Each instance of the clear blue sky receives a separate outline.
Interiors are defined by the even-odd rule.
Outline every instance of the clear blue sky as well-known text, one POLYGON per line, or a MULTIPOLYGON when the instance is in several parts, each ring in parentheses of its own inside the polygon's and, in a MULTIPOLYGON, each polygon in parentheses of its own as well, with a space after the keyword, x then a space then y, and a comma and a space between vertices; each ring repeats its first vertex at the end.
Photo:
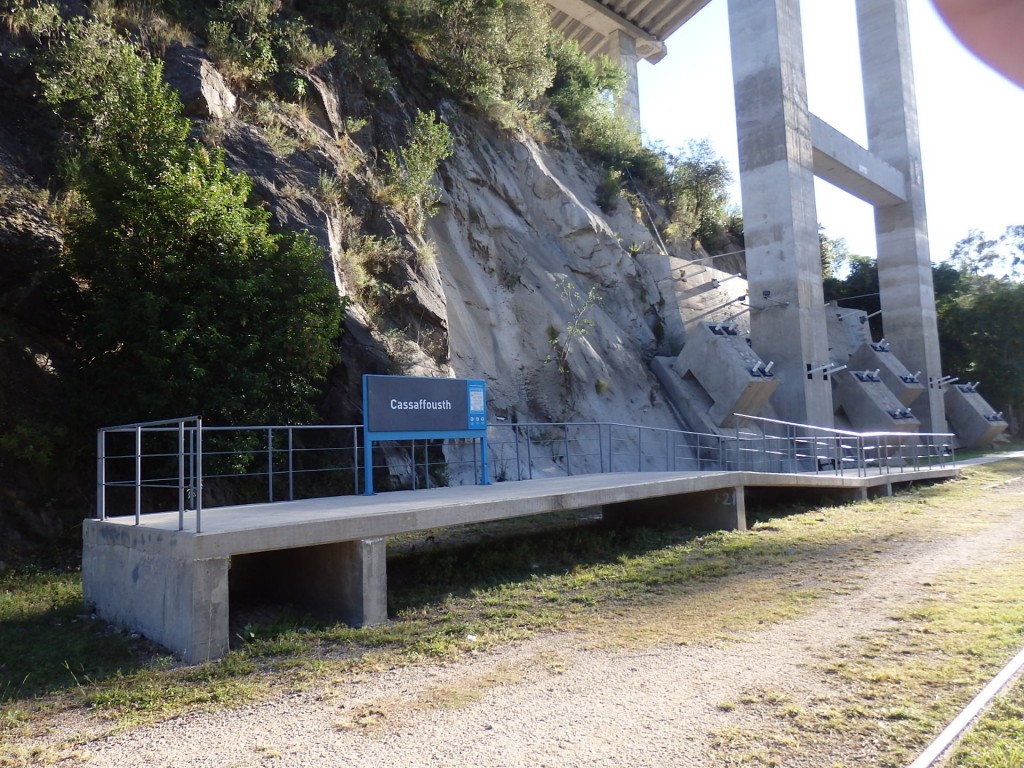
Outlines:
MULTIPOLYGON (((935 12, 929 0, 908 0, 922 151, 931 256, 934 262, 945 259, 955 244, 974 227, 994 238, 1010 225, 1024 222, 1024 91, 988 68, 959 43, 935 12)), ((739 205, 736 139, 726 0, 715 0, 668 41, 668 56, 658 65, 640 64, 641 119, 645 136, 673 148, 685 146, 688 139, 709 139, 717 153, 727 160, 736 178, 732 198, 739 205)), ((857 142, 867 144, 853 0, 801 0, 810 110, 857 142)), ((817 184, 818 219, 830 237, 846 239, 852 253, 875 256, 871 207, 820 180, 817 184)))

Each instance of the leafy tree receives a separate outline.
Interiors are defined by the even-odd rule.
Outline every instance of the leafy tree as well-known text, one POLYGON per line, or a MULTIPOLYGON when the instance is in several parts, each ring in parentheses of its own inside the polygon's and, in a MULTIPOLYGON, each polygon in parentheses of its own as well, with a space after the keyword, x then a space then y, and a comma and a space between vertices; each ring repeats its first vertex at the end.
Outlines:
POLYGON ((827 235, 823 226, 819 224, 819 243, 821 258, 823 278, 827 280, 837 277, 850 259, 849 249, 844 238, 832 238, 827 235))
POLYGON ((1009 226, 999 238, 989 239, 980 230, 973 230, 954 247, 949 262, 934 269, 938 317, 944 369, 961 378, 981 381, 981 393, 993 407, 1004 412, 1014 431, 1024 404, 1024 288, 1021 269, 1024 252, 1024 225, 1009 226))
MULTIPOLYGON (((845 260, 847 267, 845 279, 832 275, 823 278, 823 292, 826 301, 839 301, 844 307, 861 310, 870 315, 876 313, 880 308, 879 285, 877 266, 874 259, 858 255, 847 255, 845 260)), ((878 314, 869 320, 871 333, 876 340, 883 334, 882 319, 878 314)))
POLYGON ((578 125, 591 118, 595 112, 605 112, 614 107, 613 97, 622 91, 625 80, 625 72, 604 55, 595 59, 584 52, 577 41, 553 34, 548 38, 548 54, 554 64, 554 75, 546 96, 550 104, 569 125, 578 125))
POLYGON ((445 84, 457 93, 485 104, 491 101, 504 101, 519 109, 528 108, 551 83, 555 68, 545 52, 545 42, 552 33, 548 19, 548 8, 542 0, 428 0, 422 4, 426 15, 437 20, 429 54, 440 66, 445 84))
POLYGON ((824 280, 824 294, 827 301, 840 300, 844 305, 871 313, 880 309, 878 272, 875 259, 858 255, 850 255, 846 257, 847 269, 845 279, 832 276, 824 280))
POLYGON ((1010 225, 998 239, 988 239, 981 230, 974 229, 955 245, 950 257, 951 262, 961 271, 975 275, 985 274, 1018 280, 1024 278, 1024 225, 1010 225))
POLYGON ((70 26, 50 68, 42 74, 46 98, 66 118, 73 149, 68 166, 69 184, 78 202, 71 215, 67 264, 81 287, 80 357, 73 379, 88 422, 119 422, 200 413, 211 419, 235 423, 309 419, 316 381, 334 360, 333 340, 339 330, 341 303, 323 267, 323 256, 308 235, 270 233, 268 212, 246 204, 253 190, 248 177, 228 171, 222 157, 187 141, 189 125, 177 96, 162 83, 160 63, 141 58, 128 42, 98 23, 70 26))
POLYGON ((724 158, 715 153, 709 140, 689 140, 685 152, 681 155, 669 155, 668 164, 671 171, 671 183, 674 194, 673 205, 675 222, 701 239, 709 239, 718 234, 725 226, 729 199, 728 188, 733 178, 724 158))
POLYGON ((940 316, 940 332, 944 342, 942 351, 944 368, 963 379, 980 380, 982 394, 993 407, 1007 414, 1007 420, 1014 426, 1024 404, 1024 285, 1018 282, 984 277, 974 281, 971 288, 946 305, 940 316))

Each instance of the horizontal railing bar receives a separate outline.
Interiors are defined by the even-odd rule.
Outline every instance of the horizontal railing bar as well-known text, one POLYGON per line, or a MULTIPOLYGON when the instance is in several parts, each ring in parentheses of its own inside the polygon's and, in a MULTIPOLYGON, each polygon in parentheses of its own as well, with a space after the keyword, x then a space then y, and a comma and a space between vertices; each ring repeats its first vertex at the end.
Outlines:
MULTIPOLYGON (((883 431, 862 433, 846 430, 842 430, 763 417, 734 413, 734 417, 805 429, 815 430, 843 436, 853 436, 861 438, 874 437, 900 437, 904 438, 919 437, 954 437, 955 433, 931 433, 909 432, 887 432, 883 431)), ((806 440, 810 438, 803 438, 796 438, 806 440)))
POLYGON ((197 421, 201 417, 195 416, 188 416, 190 417, 141 422, 99 428, 98 432, 104 432, 108 433, 124 431, 131 431, 141 428, 149 429, 152 431, 158 431, 162 425, 176 425, 172 427, 166 427, 167 431, 177 431, 178 427, 176 426, 182 422, 197 421))

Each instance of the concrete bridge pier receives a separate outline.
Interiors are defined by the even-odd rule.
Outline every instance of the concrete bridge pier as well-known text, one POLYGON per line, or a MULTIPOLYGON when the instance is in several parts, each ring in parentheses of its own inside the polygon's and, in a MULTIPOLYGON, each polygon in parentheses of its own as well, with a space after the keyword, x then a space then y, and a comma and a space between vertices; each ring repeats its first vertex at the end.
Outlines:
POLYGON ((736 109, 752 346, 761 359, 774 361, 780 384, 772 399, 777 417, 798 423, 829 427, 833 424, 832 388, 828 376, 829 354, 814 187, 814 149, 810 116, 808 112, 799 0, 729 0, 729 17, 736 109))
POLYGON ((602 508, 603 520, 618 524, 650 524, 669 523, 682 524, 702 529, 747 531, 744 490, 742 486, 727 488, 692 493, 685 495, 659 497, 607 505, 602 508))

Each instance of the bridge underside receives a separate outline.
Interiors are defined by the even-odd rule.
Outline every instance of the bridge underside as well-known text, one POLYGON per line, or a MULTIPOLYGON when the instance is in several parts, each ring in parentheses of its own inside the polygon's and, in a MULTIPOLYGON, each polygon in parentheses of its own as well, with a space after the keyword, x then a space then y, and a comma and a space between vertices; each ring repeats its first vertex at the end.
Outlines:
POLYGON ((711 1, 709 0, 578 0, 547 0, 552 9, 552 25, 567 36, 578 41, 585 52, 591 55, 608 54, 609 41, 614 34, 621 31, 633 37, 640 57, 655 63, 665 56, 664 41, 711 1))
POLYGON ((873 494, 891 494, 894 486, 955 476, 955 467, 945 467, 863 476, 836 473, 788 474, 741 472, 691 473, 625 473, 579 476, 481 486, 468 486, 205 509, 202 534, 194 533, 195 520, 185 522, 192 530, 179 530, 178 512, 143 515, 139 526, 133 517, 83 521, 83 597, 102 619, 137 630, 192 664, 220 657, 229 650, 229 606, 232 595, 254 594, 293 602, 358 627, 387 621, 386 539, 390 535, 578 509, 600 509, 605 518, 624 523, 646 523, 654 519, 713 529, 746 529, 745 490, 771 488, 790 494, 814 493, 842 500, 864 499, 873 494))

